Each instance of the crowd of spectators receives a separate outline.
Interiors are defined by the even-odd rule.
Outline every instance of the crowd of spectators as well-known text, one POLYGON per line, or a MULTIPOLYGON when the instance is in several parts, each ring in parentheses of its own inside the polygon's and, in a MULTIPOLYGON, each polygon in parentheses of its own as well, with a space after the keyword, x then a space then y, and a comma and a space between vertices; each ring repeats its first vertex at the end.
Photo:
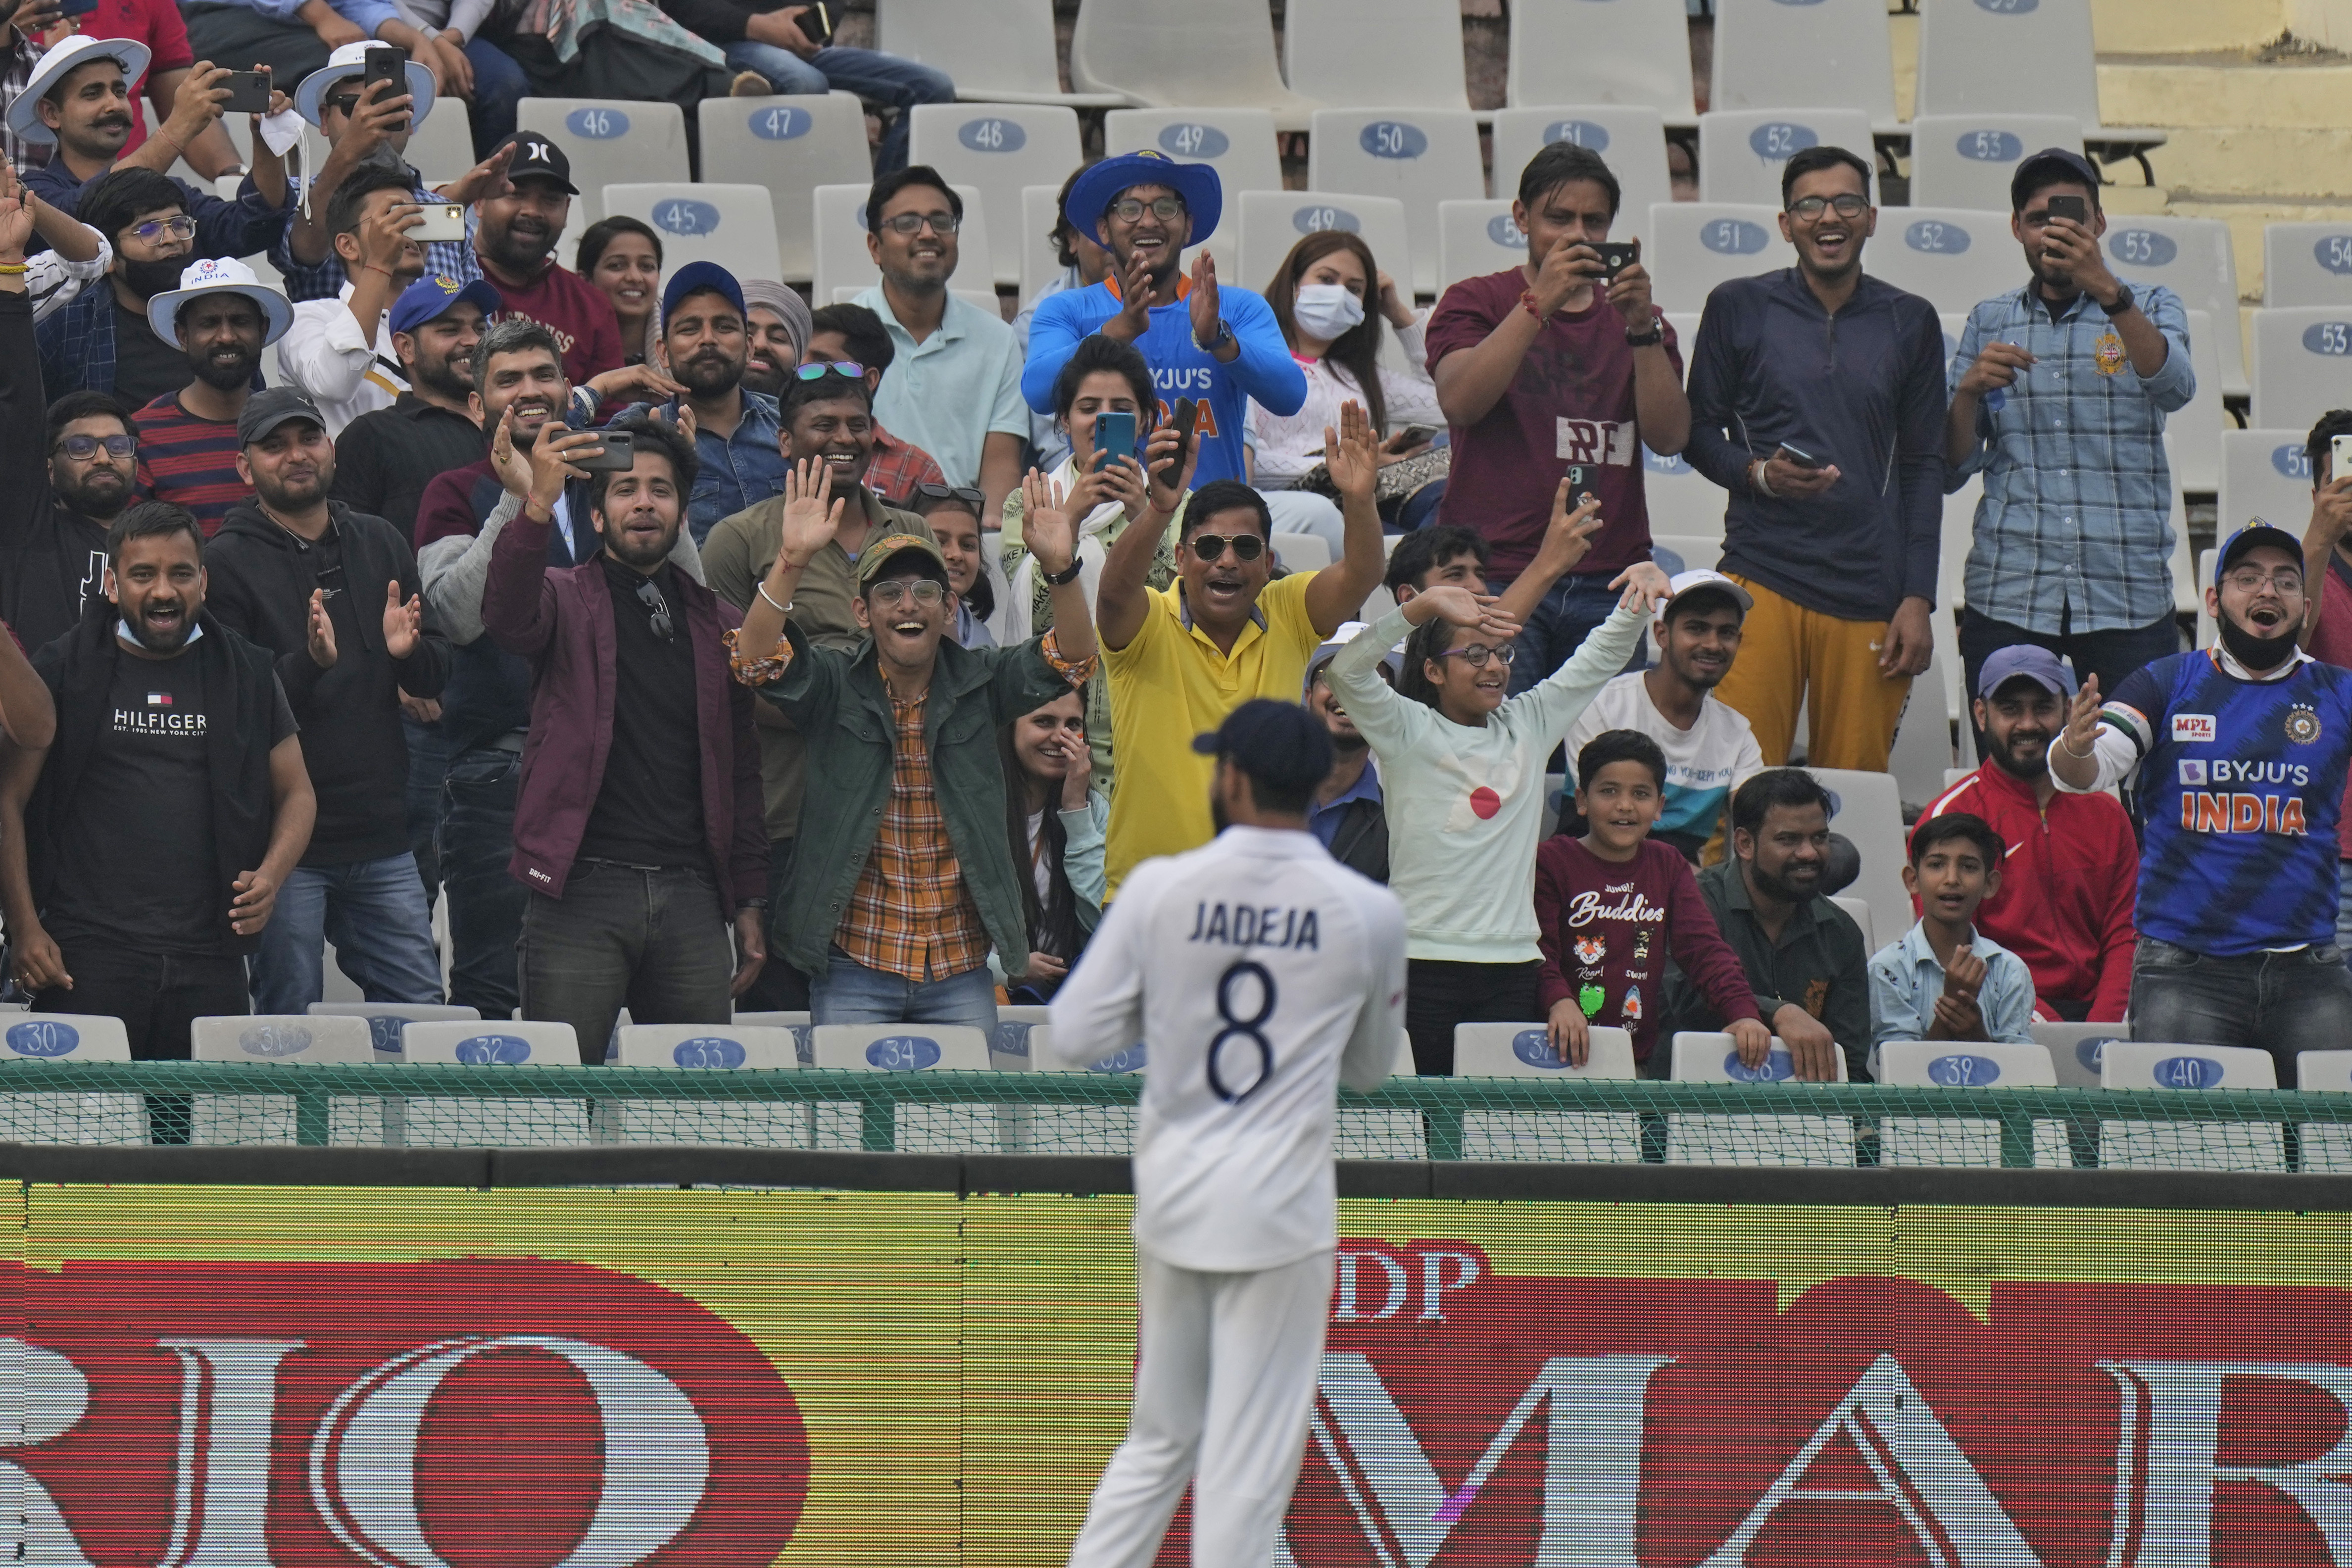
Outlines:
POLYGON ((1554 142, 1517 174, 1527 262, 1419 301, 1355 233, 1307 235, 1268 279, 1222 279, 1212 251, 1225 198, 1214 169, 1145 152, 1073 170, 1052 233, 1066 268, 1010 321, 957 292, 964 202, 937 171, 905 163, 905 110, 953 93, 937 70, 809 38, 793 10, 678 0, 559 60, 467 0, 211 0, 155 38, 68 37, 1 93, 12 159, 0 195, 0 857, 11 979, 38 1008, 119 1015, 142 1058, 186 1056, 190 1017, 320 1001, 324 942, 367 997, 569 1022, 594 1062, 615 1022, 723 1023, 734 1009, 808 1009, 816 1022, 992 1024, 999 1001, 1048 998, 1135 868, 1219 832, 1201 738, 1252 698, 1305 703, 1332 743, 1307 826, 1338 861, 1395 889, 1409 916, 1408 1026, 1418 1071, 1450 1073, 1457 1024, 1539 1023, 1566 1062, 1622 1026, 1645 1076, 1668 1072, 1675 1032, 1720 1029, 1752 1072, 1863 1079, 1888 1040, 2023 1041, 2033 1020, 2131 1021, 2143 1037, 2272 1047, 2352 1044, 2352 479, 2330 461, 2352 412, 2318 422, 2310 528, 2231 527, 2209 597, 2219 646, 2184 653, 2170 605, 2164 422, 2195 390, 2181 302, 2110 269, 2095 171, 2063 149, 2023 159, 2013 186, 2019 288, 1979 306, 1948 357, 1933 307, 1869 274, 1873 164, 1827 145, 1788 160, 1780 224, 1791 263, 1717 287, 1687 344, 1664 323, 1642 262, 1612 256, 1621 185, 1601 153, 1554 142), (667 268, 655 230, 616 216, 564 243, 577 192, 560 141, 511 128, 515 96, 622 69, 857 92, 887 112, 865 218, 879 282, 839 305, 700 260, 667 268), (1790 757, 1821 767, 1880 771, 1931 647, 1943 496, 1983 475, 1958 635, 1983 764, 1928 805, 1901 853, 1917 923, 1874 944, 1835 902, 1838 798, 1790 757), (234 166, 215 59, 267 59, 330 152, 307 180, 267 149, 234 166), (1652 562, 1643 450, 1686 458, 1726 492, 1722 560, 1670 575, 1652 562), (480 162, 429 190, 404 150, 437 98, 466 103, 480 162), (463 207, 463 237, 416 240, 427 204, 463 207), (179 159, 242 182, 234 200, 172 176, 179 159), (372 43, 408 54, 404 83, 367 79, 372 43), (1320 570, 1282 565, 1310 537, 1320 570))

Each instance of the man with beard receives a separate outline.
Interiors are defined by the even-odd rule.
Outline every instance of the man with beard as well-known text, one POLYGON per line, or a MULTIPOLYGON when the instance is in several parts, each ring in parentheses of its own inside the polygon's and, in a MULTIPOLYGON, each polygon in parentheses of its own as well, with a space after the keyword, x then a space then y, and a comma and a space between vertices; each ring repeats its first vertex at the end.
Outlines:
POLYGON ((2060 793, 2051 775, 2047 752, 2077 690, 2074 676, 2053 653, 2033 644, 2012 644, 1989 657, 1980 674, 1972 716, 1988 746, 1981 765, 1927 807, 1920 821, 1955 811, 1979 816, 2001 836, 2005 846, 2000 890, 1982 903, 1974 919, 1979 930, 2025 962, 2033 977, 2037 1013, 2042 1019, 2121 1023, 2129 1004, 2138 844, 2126 813, 2114 796, 2060 793))
MULTIPOLYGON (((447 894, 451 947, 450 999, 490 1017, 508 1017, 520 1002, 515 952, 530 893, 509 874, 521 761, 531 714, 530 667, 483 634, 483 593, 495 544, 521 506, 488 458, 440 475, 426 488, 415 531, 425 599, 453 646, 450 677, 441 697, 443 742, 449 758, 436 827, 441 873, 447 894)), ((544 430, 562 434, 571 395, 553 335, 533 321, 507 321, 487 328, 473 354, 471 407, 488 431, 506 426, 517 449, 528 454, 544 430)), ((550 568, 569 568, 593 559, 598 549, 580 486, 556 498, 546 547, 550 568)), ((673 556, 678 569, 699 581, 701 566, 690 537, 681 531, 673 556)))
POLYGON ((334 191, 326 205, 337 251, 346 262, 347 277, 336 298, 296 302, 291 324, 278 350, 279 366, 288 382, 309 395, 326 417, 331 441, 358 416, 389 406, 407 385, 391 341, 390 306, 424 272, 423 250, 405 233, 423 221, 405 170, 383 162, 362 167, 334 191))
MULTIPOLYGON (((896 355, 891 339, 876 312, 860 305, 845 303, 824 306, 812 312, 809 331, 799 365, 858 365, 869 399, 878 399, 880 388, 896 355)), ((872 452, 864 480, 867 488, 897 507, 911 506, 919 486, 926 483, 944 487, 948 482, 939 465, 926 450, 892 434, 877 417, 872 423, 872 452)))
POLYGON ((2097 174, 2078 153, 2053 147, 2021 161, 2012 181, 2012 232, 2023 247, 2031 284, 1975 306, 1947 371, 1953 390, 1944 434, 1948 492, 1980 471, 1984 482, 1968 566, 1959 646, 1971 691, 1994 649, 2028 640, 2050 649, 2112 692, 2133 669, 2179 650, 2170 570, 2172 487, 2163 437, 2168 415, 2182 410, 2196 390, 2184 309, 2176 294, 2158 285, 2129 286, 2110 270, 2098 241, 2106 227, 2097 174), (2084 216, 2052 216, 2052 199, 2072 197, 2084 216))
MULTIPOLYGON (((1834 1081, 1834 1050, 1844 1050, 1852 1081, 1868 1081, 1867 1058, 1873 1042, 1866 946, 1857 923, 1820 891, 1830 843, 1831 795, 1811 775, 1797 769, 1767 769, 1747 781, 1731 796, 1730 856, 1697 874, 1698 887, 1723 937, 1741 958, 1762 1020, 1791 1053, 1796 1077, 1807 1082, 1834 1081)), ((1670 965, 1664 974, 1664 1016, 1659 1037, 1668 1040, 1678 1031, 1721 1032, 1725 1024, 1702 988, 1670 965)))
POLYGON ((1672 580, 1672 595, 1658 606, 1652 629, 1660 660, 1646 669, 1617 676, 1603 688, 1567 735, 1566 754, 1572 761, 1598 734, 1613 730, 1637 731, 1659 743, 1666 763, 1663 811, 1648 837, 1672 846, 1693 863, 1720 853, 1721 818, 1732 794, 1764 765, 1748 721, 1714 695, 1739 653, 1744 619, 1753 602, 1747 591, 1719 573, 1702 569, 1682 573, 1672 580))
POLYGON ((184 269, 178 289, 150 300, 147 319, 156 337, 181 345, 194 379, 176 393, 160 396, 139 410, 140 486, 150 497, 184 505, 209 536, 217 532, 230 508, 250 498, 251 487, 240 469, 237 423, 256 388, 262 348, 285 335, 291 310, 282 294, 259 283, 247 265, 236 259, 206 259, 184 269))
POLYGON ((561 266, 552 257, 568 219, 571 197, 577 195, 564 150, 540 132, 518 132, 502 142, 491 160, 507 155, 505 187, 476 197, 474 247, 484 275, 497 287, 503 303, 496 320, 525 319, 543 325, 555 336, 568 379, 577 386, 622 366, 625 356, 617 317, 609 298, 591 283, 561 266))
POLYGON ((748 313, 749 358, 741 383, 745 388, 781 400, 786 382, 802 361, 812 333, 811 308, 794 289, 770 279, 740 280, 748 313))
POLYGON ((28 483, 15 484, 0 505, 0 616, 27 649, 37 649, 72 627, 89 601, 102 596, 106 531, 134 499, 137 441, 131 411, 118 399, 93 391, 69 394, 51 406, 45 420, 37 412, 38 384, 35 363, 25 351, 22 316, 0 316, 0 465, 19 475, 31 472, 36 444, 46 440, 47 490, 28 483))
POLYGON ((1095 332, 1139 348, 1151 366, 1163 405, 1186 395, 1199 402, 1197 483, 1244 479, 1244 441, 1246 405, 1252 398, 1277 416, 1295 414, 1305 401, 1307 386, 1269 307, 1257 292, 1219 283, 1213 260, 1203 249, 1188 278, 1181 269, 1181 251, 1213 234, 1222 209, 1222 186, 1213 166, 1176 163, 1150 151, 1106 158, 1088 168, 1072 187, 1067 206, 1073 221, 1091 229, 1116 261, 1103 282, 1047 298, 1034 317, 1021 389, 1033 411, 1051 413, 1055 379, 1080 341, 1095 332))
MULTIPOLYGON (((1339 863, 1382 885, 1389 879, 1389 837, 1378 766, 1366 742, 1325 678, 1329 661, 1367 626, 1352 621, 1341 626, 1318 648, 1307 670, 1304 704, 1320 721, 1331 742, 1332 768, 1316 789, 1307 814, 1307 826, 1339 863)), ((1402 660, 1393 654, 1381 664, 1381 675, 1392 685, 1402 660)))
POLYGON ((1783 165, 1781 233, 1798 252, 1794 268, 1722 283, 1710 294, 1690 358, 1688 462, 1730 493, 1721 568, 1755 598, 1746 622, 1748 654, 1726 677, 1717 696, 1751 721, 1767 763, 1780 765, 1791 752, 1799 711, 1811 700, 1807 757, 1811 765, 1882 772, 1914 678, 1931 659, 1931 609, 1937 577, 1944 466, 1943 336, 1934 305, 1864 273, 1863 247, 1875 227, 1868 162, 1840 147, 1801 150, 1783 165))
POLYGON ((2298 1051, 2338 1049, 2352 1030, 2352 977, 2336 943, 2337 833, 2352 748, 2352 672, 2312 658, 2297 646, 2306 620, 2303 542, 2258 518, 2223 542, 2205 604, 2220 627, 2217 647, 2168 656, 2135 670, 2104 703, 2095 675, 2084 680, 2047 756, 2059 790, 2081 795, 2133 779, 2146 810, 2129 1015, 2137 1038, 2269 1049, 2282 1087, 2294 1083, 2298 1051))
POLYGON ((777 493, 788 460, 781 449, 782 428, 776 398, 743 386, 751 348, 743 292, 731 274, 715 263, 697 260, 677 269, 664 289, 661 304, 662 350, 668 373, 685 392, 657 410, 663 418, 675 422, 681 400, 691 411, 699 473, 688 505, 688 528, 699 548, 719 521, 777 493))
POLYGON ((512 874, 530 891, 520 949, 523 1016, 571 1024, 584 1063, 602 1063, 616 1016, 625 1005, 637 1023, 723 1024, 764 963, 767 871, 758 758, 751 731, 751 693, 729 679, 728 637, 740 622, 736 612, 672 563, 697 464, 692 444, 665 421, 633 414, 602 432, 544 432, 527 453, 513 444, 511 408, 493 438, 492 461, 523 510, 494 543, 481 614, 491 637, 510 654, 533 661, 530 756, 516 818, 512 874), (572 480, 582 480, 603 552, 584 565, 551 572, 548 562, 554 508, 572 480), (573 463, 601 454, 604 434, 625 430, 635 437, 632 468, 590 473, 573 463))
POLYGON ((482 279, 465 284, 448 277, 426 276, 410 284, 393 305, 388 317, 390 342, 408 386, 389 405, 354 419, 337 439, 333 499, 389 521, 405 539, 414 537, 423 494, 440 475, 480 461, 488 441, 472 410, 472 356, 499 300, 494 289, 482 279))
MULTIPOLYGON (((130 508, 110 529, 106 600, 93 600, 73 629, 38 652, 34 663, 58 705, 58 734, 48 748, 11 748, 0 761, 0 901, 11 937, 16 976, 40 1011, 115 1016, 124 1021, 134 1059, 187 1059, 192 1018, 248 1012, 246 966, 310 837, 315 805, 292 715, 268 654, 206 614, 203 536, 184 507, 152 501, 130 508)), ((162 1096, 150 1100, 156 1142, 187 1142, 187 1101, 162 1096)))
POLYGON ((232 509, 208 555, 213 611, 222 623, 275 654, 280 684, 310 741, 304 753, 317 804, 317 820, 302 862, 286 881, 252 967, 257 1008, 267 1014, 299 1014, 323 998, 322 941, 333 941, 340 966, 371 1002, 438 1004, 443 997, 428 908, 404 824, 408 760, 400 697, 437 698, 446 676, 446 643, 437 630, 424 629, 415 562, 406 540, 386 522, 329 500, 336 455, 317 405, 294 387, 273 387, 253 397, 238 422, 239 467, 257 499, 232 509))

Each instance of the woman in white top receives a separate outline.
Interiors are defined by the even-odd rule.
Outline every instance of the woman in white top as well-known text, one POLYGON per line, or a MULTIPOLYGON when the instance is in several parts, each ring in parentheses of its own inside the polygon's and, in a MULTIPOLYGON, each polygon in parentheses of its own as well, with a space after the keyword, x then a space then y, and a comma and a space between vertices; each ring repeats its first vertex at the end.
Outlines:
POLYGON ((1022 892, 1032 952, 1012 1001, 1033 1005, 1048 1001, 1100 919, 1107 887, 1105 840, 1108 802, 1090 787, 1092 769, 1081 693, 1072 690, 1024 715, 1003 731, 1002 744, 1007 780, 1008 826, 1016 867, 1027 869, 1022 892))

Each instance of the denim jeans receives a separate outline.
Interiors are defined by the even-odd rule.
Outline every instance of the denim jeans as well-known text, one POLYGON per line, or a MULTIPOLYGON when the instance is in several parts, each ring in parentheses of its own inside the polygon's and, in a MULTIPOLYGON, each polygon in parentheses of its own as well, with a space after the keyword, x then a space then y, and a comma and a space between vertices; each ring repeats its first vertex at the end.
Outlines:
POLYGON ((727 66, 734 71, 750 71, 765 78, 777 94, 819 94, 839 89, 897 110, 887 130, 877 158, 876 174, 892 173, 907 165, 911 109, 919 105, 954 102, 954 83, 946 74, 926 65, 878 51, 846 47, 823 47, 811 62, 778 47, 746 39, 724 46, 727 66))
POLYGON ((729 1024, 732 1016, 733 944, 711 873, 701 868, 638 868, 582 858, 573 864, 562 898, 528 893, 520 952, 524 1017, 572 1025, 583 1064, 603 1063, 618 1014, 625 1005, 636 1024, 729 1024))
MULTIPOLYGON (((125 1025, 132 1060, 188 1060, 192 1054, 190 1023, 196 1017, 243 1015, 249 1011, 245 959, 235 956, 194 956, 134 952, 113 943, 61 942, 60 956, 75 984, 37 992, 30 1005, 35 1012, 116 1016, 125 1025)), ((145 1096, 153 1143, 189 1143, 193 1100, 187 1095, 145 1096)))
POLYGON ((339 968, 359 986, 369 1002, 439 1004, 443 998, 438 960, 432 942, 430 916, 414 856, 404 852, 397 856, 331 867, 297 867, 281 889, 251 963, 256 1011, 266 1014, 299 1014, 324 995, 322 941, 335 943, 339 968))
MULTIPOLYGON (((1507 690, 1514 697, 1539 684, 1564 665, 1589 635, 1613 613, 1622 591, 1607 587, 1612 574, 1568 574, 1560 578, 1527 619, 1517 641, 1507 690)), ((1626 668, 1636 671, 1644 666, 1644 647, 1638 646, 1626 668)), ((1510 579, 1490 580, 1489 591, 1499 595, 1508 587, 1510 579)))
POLYGON ((2352 1037, 2352 975, 2336 946, 2330 944, 2285 952, 2215 957, 2142 936, 2135 952, 2130 1010, 2133 1038, 2143 1041, 2264 1048, 2273 1056, 2280 1088, 2294 1087, 2298 1052, 2341 1049, 2352 1037))
POLYGON ((529 891, 509 873, 520 763, 520 754, 494 748, 472 748, 453 756, 441 791, 440 848, 451 942, 450 1001, 475 1007, 485 1019, 509 1019, 520 1000, 516 957, 529 891))
POLYGON ((493 148, 516 130, 519 100, 530 93, 529 79, 520 65, 501 48, 478 37, 467 41, 462 49, 474 72, 473 100, 467 106, 476 158, 487 158, 493 148))
POLYGON ((827 970, 811 980, 812 1024, 921 1024, 975 1026, 992 1036, 997 1018, 993 977, 984 966, 938 981, 918 982, 858 964, 836 947, 830 952, 827 970))
POLYGON ((415 858, 428 909, 439 895, 441 881, 438 829, 440 795, 449 759, 445 733, 437 722, 426 725, 404 713, 403 726, 410 760, 404 803, 409 847, 415 858))

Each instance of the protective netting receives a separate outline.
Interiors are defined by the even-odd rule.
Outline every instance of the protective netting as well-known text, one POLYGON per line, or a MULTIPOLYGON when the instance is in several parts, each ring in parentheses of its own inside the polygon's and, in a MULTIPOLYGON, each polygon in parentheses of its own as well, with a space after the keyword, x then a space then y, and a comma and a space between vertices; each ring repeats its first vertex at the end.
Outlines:
MULTIPOLYGON (((335 1145, 509 1148, 677 1144, 905 1152, 1124 1155, 1130 1152, 1141 1079, 1134 1075, 995 1071, 766 1071, 603 1067, 17 1062, 0 1068, 0 1142, 87 1144, 335 1145)), ((1953 1088, 1403 1078, 1371 1094, 1342 1096, 1338 1152, 1342 1159, 1647 1163, 1831 1167, 1856 1165, 2352 1172, 2352 1093, 1953 1088)))

